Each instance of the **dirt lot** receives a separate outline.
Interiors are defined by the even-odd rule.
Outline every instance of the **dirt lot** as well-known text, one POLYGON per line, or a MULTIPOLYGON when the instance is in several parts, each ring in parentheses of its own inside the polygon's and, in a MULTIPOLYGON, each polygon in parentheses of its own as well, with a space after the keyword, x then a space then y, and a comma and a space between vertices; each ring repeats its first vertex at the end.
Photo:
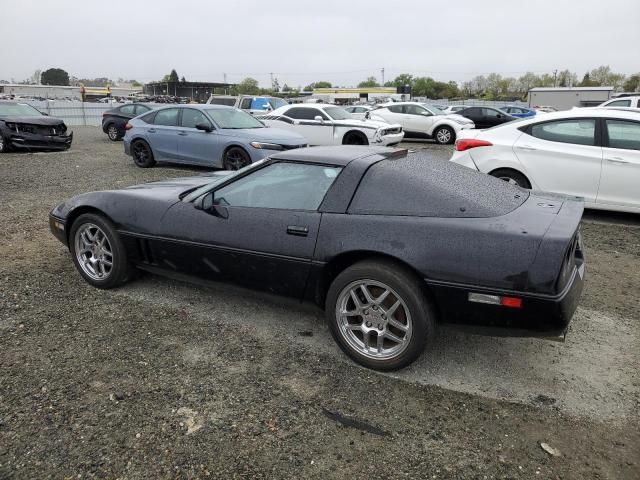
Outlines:
MULTIPOLYGON (((109 142, 97 128, 76 128, 75 144, 68 153, 0 155, 0 357, 0 478, 245 478, 632 479, 640 479, 640 373, 640 223, 637 216, 589 213, 583 226, 588 268, 586 289, 565 345, 536 340, 484 338, 443 329, 434 348, 408 369, 384 376, 355 366, 332 344, 320 312, 308 306, 223 285, 195 285, 148 275, 119 290, 105 292, 90 288, 74 270, 69 254, 48 232, 47 214, 51 207, 72 195, 89 190, 110 188, 201 171, 163 166, 147 170, 136 169, 119 144, 109 142), (539 443, 544 441, 561 452, 557 457, 544 452, 539 443)), ((411 144, 447 158, 450 149, 423 143, 411 144)))

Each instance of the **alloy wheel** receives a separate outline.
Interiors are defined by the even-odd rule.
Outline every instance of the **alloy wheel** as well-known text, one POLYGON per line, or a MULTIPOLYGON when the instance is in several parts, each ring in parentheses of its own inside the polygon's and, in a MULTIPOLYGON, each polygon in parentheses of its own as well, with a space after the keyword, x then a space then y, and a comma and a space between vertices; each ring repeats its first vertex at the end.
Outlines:
POLYGON ((239 149, 233 149, 226 153, 226 164, 229 170, 237 170, 244 167, 247 163, 246 159, 244 155, 239 149))
POLYGON ((110 140, 114 141, 118 139, 118 132, 117 128, 113 125, 110 125, 107 130, 107 134, 110 140))
POLYGON ((389 286, 381 282, 369 279, 353 281, 340 292, 336 304, 336 317, 338 321, 338 330, 349 346, 363 355, 371 359, 380 360, 398 357, 409 345, 413 331, 411 315, 405 301, 389 286))
POLYGON ((451 132, 447 129, 441 129, 436 132, 436 137, 439 143, 444 144, 449 143, 451 140, 451 132))
POLYGON ((114 259, 111 245, 107 237, 101 228, 94 224, 90 223, 86 223, 79 228, 76 232, 74 242, 76 257, 78 264, 85 274, 94 280, 106 280, 112 272, 114 259))
POLYGON ((5 146, 4 139, 0 134, 0 152, 4 152, 5 150, 5 146))
POLYGON ((142 142, 138 142, 133 145, 134 157, 136 163, 143 165, 148 161, 149 157, 148 150, 146 146, 142 142))

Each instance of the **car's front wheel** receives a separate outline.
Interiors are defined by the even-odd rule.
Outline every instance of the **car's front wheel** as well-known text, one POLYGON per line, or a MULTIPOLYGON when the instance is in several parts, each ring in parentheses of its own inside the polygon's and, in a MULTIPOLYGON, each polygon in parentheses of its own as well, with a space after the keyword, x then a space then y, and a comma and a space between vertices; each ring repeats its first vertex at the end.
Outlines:
POLYGON ((507 182, 513 185, 516 185, 526 189, 531 189, 531 185, 530 181, 526 177, 526 176, 517 171, 510 169, 498 169, 490 173, 491 175, 502 180, 507 182))
POLYGON ((245 150, 239 147, 231 147, 225 152, 223 160, 223 166, 225 170, 237 170, 246 166, 250 164, 251 160, 249 156, 245 150))
POLYGON ((75 266, 84 279, 94 287, 105 289, 114 288, 124 283, 132 277, 134 271, 128 262, 124 246, 113 224, 103 216, 91 213, 87 213, 80 216, 72 223, 69 240, 70 249, 75 266))
POLYGON ((443 127, 438 127, 434 133, 434 138, 438 144, 450 144, 454 143, 456 138, 455 131, 451 127, 445 126, 441 126, 443 127))
POLYGON ((339 274, 330 286, 326 301, 326 312, 331 332, 341 349, 355 361, 369 368, 380 370, 395 370, 406 366, 411 363, 420 355, 428 341, 434 336, 435 322, 433 311, 419 284, 420 280, 415 275, 392 262, 384 261, 364 261, 353 265, 339 274))
POLYGON ((9 151, 9 147, 8 143, 0 133, 0 153, 5 153, 9 151))
POLYGON ((157 163, 154 158, 153 153, 149 145, 145 141, 141 140, 136 140, 131 144, 131 149, 134 162, 138 167, 143 168, 148 168, 153 166, 157 163))
POLYGON ((112 123, 108 125, 107 130, 107 134, 108 138, 112 141, 117 141, 121 139, 122 138, 115 124, 112 123))

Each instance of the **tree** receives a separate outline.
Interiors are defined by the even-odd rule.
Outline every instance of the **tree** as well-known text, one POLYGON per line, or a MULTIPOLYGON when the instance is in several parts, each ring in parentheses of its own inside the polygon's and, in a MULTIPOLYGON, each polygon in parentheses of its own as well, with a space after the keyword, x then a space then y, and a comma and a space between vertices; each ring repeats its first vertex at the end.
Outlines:
POLYGON ((282 92, 288 92, 292 91, 292 88, 290 87, 285 83, 282 88, 282 92))
POLYGON ((237 85, 236 89, 239 94, 255 95, 260 93, 260 89, 259 86, 258 81, 252 78, 248 77, 243 80, 237 85))
POLYGON ((58 68, 52 68, 45 71, 41 73, 41 83, 44 85, 52 85, 69 86, 69 74, 65 70, 58 68))
POLYGON ((366 80, 361 82, 358 84, 358 88, 368 88, 379 87, 380 85, 377 81, 375 77, 371 76, 366 79, 366 80))
POLYGON ((325 81, 317 81, 319 82, 314 82, 304 87, 303 91, 308 92, 310 92, 317 88, 331 88, 332 86, 331 82, 325 81))
POLYGON ((136 87, 141 87, 142 85, 141 83, 136 80, 131 80, 131 86, 136 87))
POLYGON ((413 87, 414 78, 411 74, 403 73, 399 75, 393 80, 385 83, 385 86, 394 87, 400 87, 408 85, 413 87))
POLYGON ((180 80, 180 82, 185 83, 186 81, 185 77, 183 75, 180 80))
POLYGON ((632 75, 624 82, 623 87, 624 91, 629 92, 636 92, 640 90, 640 73, 637 73, 632 75))
POLYGON ((598 86, 598 83, 594 81, 590 78, 590 73, 588 72, 586 73, 585 73, 582 80, 578 86, 583 87, 598 86))
POLYGON ((172 69, 169 75, 169 82, 178 82, 179 78, 179 77, 175 69, 172 69))

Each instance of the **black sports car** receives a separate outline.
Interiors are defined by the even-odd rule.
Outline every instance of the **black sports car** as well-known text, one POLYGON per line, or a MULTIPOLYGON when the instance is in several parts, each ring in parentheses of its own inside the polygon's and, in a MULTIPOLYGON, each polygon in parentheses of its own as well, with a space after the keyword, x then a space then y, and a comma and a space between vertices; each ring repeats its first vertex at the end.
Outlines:
POLYGON ((130 103, 108 110, 102 114, 102 126, 103 132, 107 134, 108 138, 113 141, 117 141, 122 139, 126 132, 125 128, 127 121, 152 109, 151 107, 140 103, 130 103))
POLYGON ((12 149, 31 150, 41 149, 46 150, 65 150, 71 147, 73 134, 67 132, 67 128, 63 120, 47 116, 28 104, 14 102, 0 101, 0 154, 12 149))
POLYGON ((280 152, 237 171, 148 183, 119 190, 87 193, 60 204, 50 214, 50 229, 70 250, 77 269, 90 285, 111 289, 132 278, 137 267, 154 272, 167 271, 235 282, 250 287, 309 300, 325 308, 331 331, 342 349, 358 362, 375 369, 395 369, 407 365, 420 354, 439 321, 491 328, 490 333, 563 338, 583 288, 584 264, 579 228, 583 207, 581 200, 532 192, 449 162, 383 147, 338 146, 309 148, 280 152))

